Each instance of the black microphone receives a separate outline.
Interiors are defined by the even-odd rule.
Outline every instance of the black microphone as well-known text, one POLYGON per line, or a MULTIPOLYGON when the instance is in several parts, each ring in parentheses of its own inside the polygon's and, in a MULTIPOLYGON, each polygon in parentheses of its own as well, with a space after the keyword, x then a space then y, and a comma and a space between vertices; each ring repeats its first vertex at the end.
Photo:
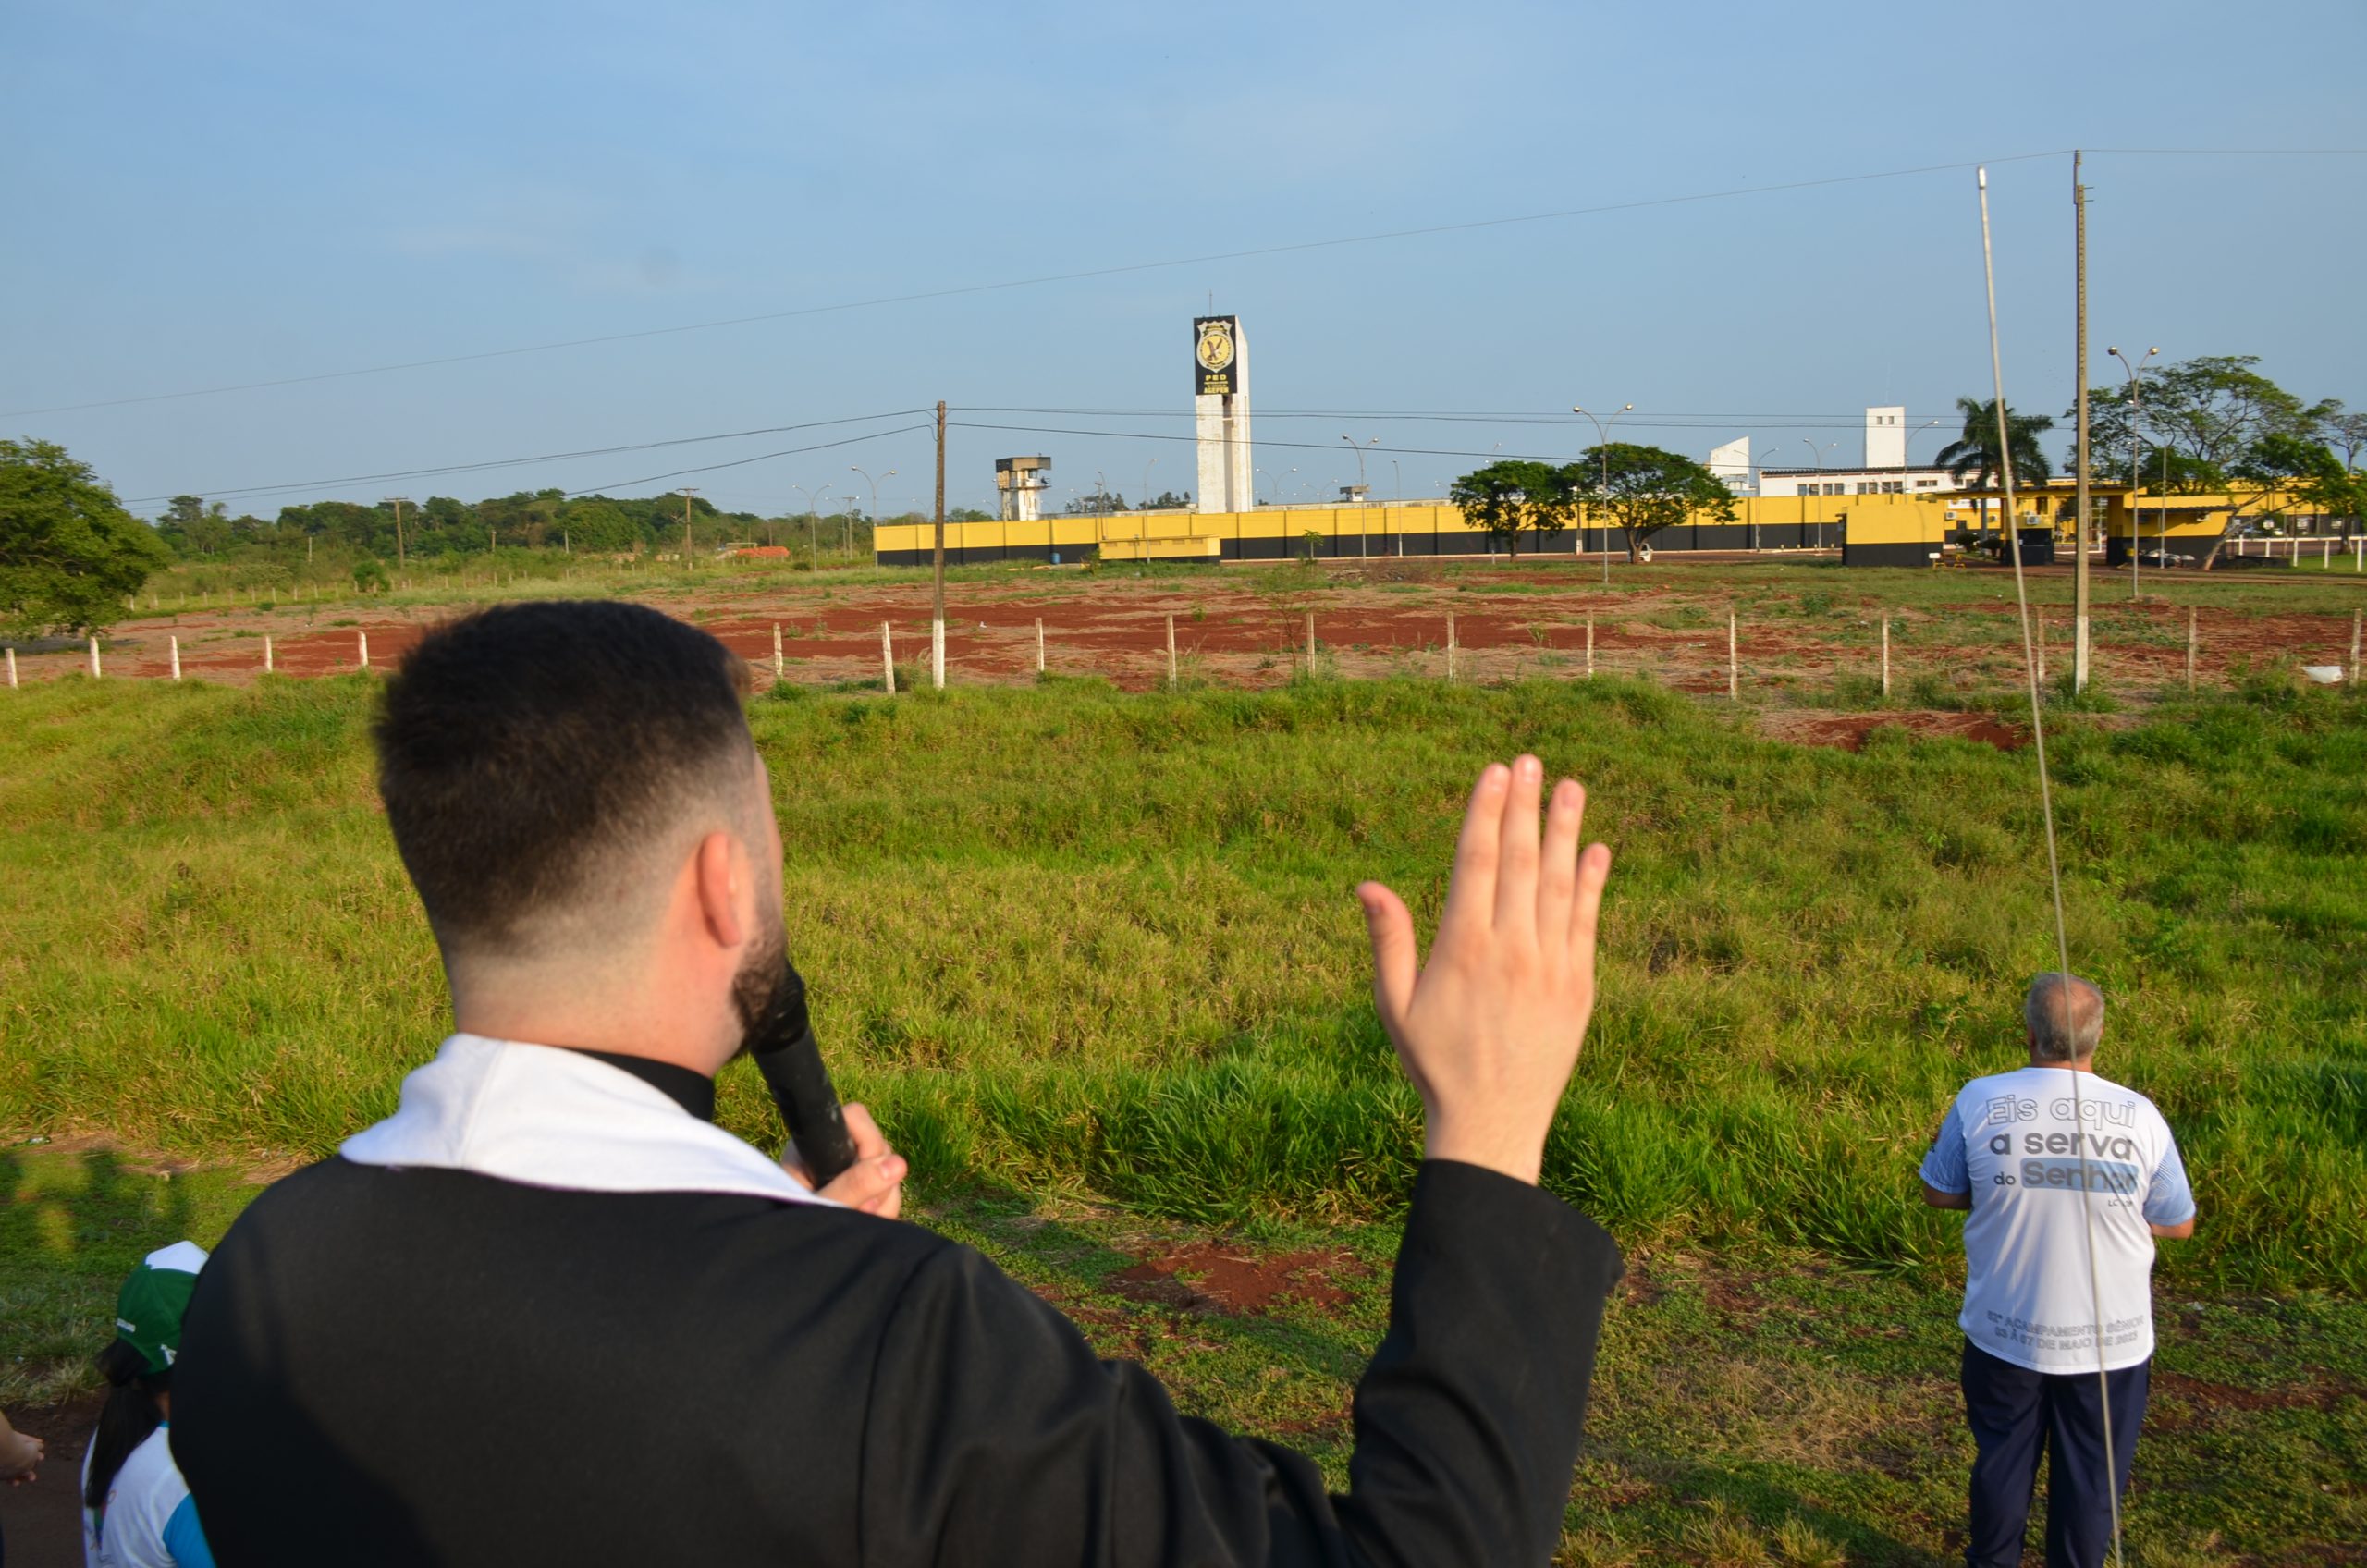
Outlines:
POLYGON ((811 1026, 803 981, 792 966, 771 996, 750 1051, 768 1087, 790 1138, 793 1141, 817 1191, 854 1164, 857 1153, 811 1026))

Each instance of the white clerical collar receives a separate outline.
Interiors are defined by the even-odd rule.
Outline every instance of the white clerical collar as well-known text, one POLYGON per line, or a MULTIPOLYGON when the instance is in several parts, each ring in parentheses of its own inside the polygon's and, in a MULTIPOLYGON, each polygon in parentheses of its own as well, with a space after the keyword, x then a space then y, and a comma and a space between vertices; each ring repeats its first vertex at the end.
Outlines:
POLYGON ((554 1047, 456 1033, 433 1060, 405 1077, 396 1114, 346 1141, 339 1151, 348 1161, 376 1166, 460 1170, 527 1185, 587 1192, 691 1192, 742 1194, 787 1202, 829 1203, 793 1180, 773 1159, 722 1130, 690 1115, 662 1090, 590 1056, 554 1047))

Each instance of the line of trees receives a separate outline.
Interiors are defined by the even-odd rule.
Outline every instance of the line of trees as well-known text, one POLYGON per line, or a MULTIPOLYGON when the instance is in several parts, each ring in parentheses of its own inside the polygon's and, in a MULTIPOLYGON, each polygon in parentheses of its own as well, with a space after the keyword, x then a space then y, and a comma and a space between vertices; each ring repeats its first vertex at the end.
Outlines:
POLYGON ((2292 489, 2300 507, 2329 517, 2355 519, 2367 515, 2367 473, 2359 464, 2367 454, 2367 413, 2349 411, 2338 398, 2307 402, 2258 371, 2258 355, 2197 357, 2146 374, 2134 405, 2128 383, 2094 387, 2090 391, 2091 472, 2098 477, 2127 478, 2133 464, 2142 486, 2183 494, 2214 494, 2275 486, 2292 489))
POLYGON ((1734 495, 1725 484, 1697 460, 1677 452, 1632 443, 1612 442, 1589 449, 1572 464, 1555 465, 1530 459, 1501 459, 1466 473, 1451 484, 1448 496, 1465 515, 1516 555, 1521 533, 1530 534, 1532 553, 1542 552, 1549 541, 1578 521, 1618 527, 1632 562, 1651 534, 1698 516, 1731 522, 1736 513, 1734 495))

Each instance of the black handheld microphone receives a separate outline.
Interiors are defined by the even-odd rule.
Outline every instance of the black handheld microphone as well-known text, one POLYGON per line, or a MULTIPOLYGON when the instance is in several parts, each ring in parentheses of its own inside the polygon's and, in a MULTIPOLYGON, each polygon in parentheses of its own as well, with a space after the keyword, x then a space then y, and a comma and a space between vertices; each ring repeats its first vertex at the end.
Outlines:
POLYGON ((792 966, 769 1000, 750 1052, 769 1089, 789 1136, 794 1142, 816 1190, 827 1184, 853 1164, 857 1155, 836 1093, 811 1027, 803 981, 792 966))

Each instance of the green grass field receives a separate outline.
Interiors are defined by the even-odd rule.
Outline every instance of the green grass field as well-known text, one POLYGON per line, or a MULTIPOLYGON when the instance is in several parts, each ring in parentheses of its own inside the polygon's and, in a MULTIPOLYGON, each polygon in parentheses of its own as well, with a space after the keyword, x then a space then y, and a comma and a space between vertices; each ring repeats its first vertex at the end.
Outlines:
MULTIPOLYGON (((2030 756, 1878 729, 1862 755, 1760 740, 1740 715, 1609 680, 1478 688, 1404 680, 1127 696, 1095 682, 889 698, 786 688, 754 706, 788 845, 789 926, 842 1089, 869 1102, 906 1152, 938 1220, 1087 1305, 1143 1234, 1220 1234, 1248 1247, 1336 1246, 1380 1261, 1417 1145, 1417 1110, 1371 1014, 1353 882, 1378 875, 1433 917, 1462 794, 1479 762, 1527 748, 1590 785, 1592 832, 1615 847, 1600 1013, 1548 1154, 1547 1182, 1606 1221, 1643 1266, 1608 1335, 1602 1412, 1572 1511, 1571 1561, 1942 1561, 1965 1458, 1951 1392, 1956 1220, 1919 1206, 1914 1166, 1956 1085, 2017 1060, 2020 987, 2053 957, 2030 756)), ((0 852, 14 898, 0 975, 0 1126, 21 1139, 87 1133, 207 1168, 165 1183, 90 1154, 8 1156, 0 1398, 69 1387, 135 1239, 227 1224, 246 1170, 315 1157, 379 1114, 447 1027, 433 949, 374 807, 365 748, 371 682, 344 678, 245 688, 61 680, 11 694, 0 741, 0 852)), ((2192 1381, 2150 1448, 2140 1522, 2158 1562, 2214 1562, 2361 1534, 2367 1431, 2357 1371, 2367 1339, 2367 713, 2355 699, 2262 678, 2241 692, 2125 721, 2064 716, 2052 732, 2074 962, 2113 998, 2103 1070, 2154 1096, 2180 1134, 2203 1212, 2201 1232, 2163 1264, 2165 1337, 2164 1363, 2192 1381)), ((1334 1314, 1194 1315, 1123 1302, 1078 1315, 1114 1348, 1145 1354, 1195 1407, 1344 1457, 1344 1383, 1379 1327, 1385 1280, 1365 1280, 1334 1314)), ((770 1116, 752 1075, 726 1080, 725 1120, 762 1138, 770 1116)))

